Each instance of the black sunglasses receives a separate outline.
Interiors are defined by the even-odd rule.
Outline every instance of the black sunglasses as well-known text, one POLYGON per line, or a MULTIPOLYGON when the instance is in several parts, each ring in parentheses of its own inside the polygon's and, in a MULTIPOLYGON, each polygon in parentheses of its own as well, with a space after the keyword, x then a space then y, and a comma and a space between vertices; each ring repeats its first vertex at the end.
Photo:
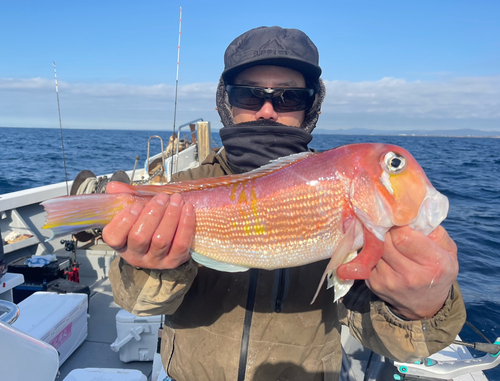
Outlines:
POLYGON ((284 113, 289 112, 307 110, 312 106, 314 99, 314 89, 308 88, 271 88, 250 86, 238 85, 226 85, 226 89, 229 97, 229 103, 233 106, 252 111, 259 111, 268 98, 272 103, 273 107, 275 111, 284 113))

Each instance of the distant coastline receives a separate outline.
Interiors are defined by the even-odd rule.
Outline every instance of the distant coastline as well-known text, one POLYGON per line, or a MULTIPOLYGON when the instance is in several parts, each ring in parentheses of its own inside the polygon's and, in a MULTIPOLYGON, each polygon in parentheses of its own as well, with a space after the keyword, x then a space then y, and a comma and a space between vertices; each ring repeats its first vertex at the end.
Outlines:
POLYGON ((372 135, 395 136, 407 136, 411 137, 414 136, 423 137, 427 136, 432 137, 445 137, 468 138, 500 138, 500 131, 487 131, 471 129, 438 130, 412 130, 408 131, 396 130, 392 131, 384 130, 374 130, 361 128, 332 130, 317 128, 313 132, 313 134, 323 134, 346 135, 372 135))
MULTIPOLYGON (((335 135, 358 135, 391 136, 410 136, 423 137, 427 136, 432 137, 443 137, 466 138, 500 138, 500 131, 489 131, 470 129, 436 130, 411 130, 407 131, 401 130, 381 130, 360 128, 331 130, 329 129, 315 128, 312 134, 335 135)), ((0 126, 0 128, 36 128, 59 129, 59 127, 24 127, 0 126)), ((134 131, 134 129, 119 129, 91 128, 87 130, 113 130, 134 131)), ((65 127, 64 130, 84 130, 86 129, 65 127)), ((219 129, 212 126, 212 132, 218 132, 219 129)), ((143 131, 161 131, 159 130, 151 130, 140 130, 143 131)))

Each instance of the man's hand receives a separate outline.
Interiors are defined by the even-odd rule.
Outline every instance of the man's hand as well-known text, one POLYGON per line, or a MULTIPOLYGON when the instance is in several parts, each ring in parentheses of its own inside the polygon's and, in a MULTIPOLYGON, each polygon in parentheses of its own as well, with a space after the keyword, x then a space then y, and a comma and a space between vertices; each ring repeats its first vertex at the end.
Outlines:
POLYGON ((151 269, 172 269, 176 268, 190 259, 189 249, 195 232, 195 218, 193 206, 185 203, 179 194, 168 195, 164 193, 159 193, 143 207, 140 203, 136 203, 126 208, 116 215, 113 219, 103 230, 102 236, 105 242, 119 253, 122 258, 132 266, 151 269))
POLYGON ((394 227, 385 236, 384 254, 372 271, 366 282, 370 289, 383 300, 390 304, 395 313, 413 320, 419 320, 432 317, 442 308, 448 296, 451 286, 458 274, 457 247, 454 241, 450 238, 445 229, 440 226, 427 236, 408 227, 394 227))

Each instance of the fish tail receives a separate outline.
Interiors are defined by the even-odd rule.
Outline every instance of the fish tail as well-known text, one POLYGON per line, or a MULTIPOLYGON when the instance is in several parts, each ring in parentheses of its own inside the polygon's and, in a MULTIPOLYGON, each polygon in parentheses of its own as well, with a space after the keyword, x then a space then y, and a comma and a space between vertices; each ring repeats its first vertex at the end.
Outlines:
POLYGON ((46 213, 46 220, 43 229, 51 229, 52 235, 47 241, 51 240, 57 237, 82 231, 95 228, 101 228, 111 221, 114 216, 125 207, 138 199, 132 194, 92 194, 90 195, 81 195, 60 197, 49 200, 42 203, 46 213))

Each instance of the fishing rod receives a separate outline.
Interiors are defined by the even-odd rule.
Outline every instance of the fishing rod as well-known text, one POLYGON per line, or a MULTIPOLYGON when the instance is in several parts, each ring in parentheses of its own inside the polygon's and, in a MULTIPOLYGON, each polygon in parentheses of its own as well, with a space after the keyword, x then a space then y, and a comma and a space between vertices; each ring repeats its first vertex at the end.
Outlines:
MULTIPOLYGON (((172 135, 174 139, 173 142, 175 142, 176 130, 176 112, 177 106, 178 86, 179 70, 180 52, 181 34, 182 12, 182 7, 180 7, 179 29, 178 44, 177 64, 176 79, 175 97, 174 102, 174 110, 173 127, 173 131, 172 135)), ((173 171, 173 155, 174 149, 173 151, 174 146, 172 146, 172 151, 171 156, 172 158, 170 164, 170 172, 172 175, 173 171)))
POLYGON ((59 119, 61 138, 62 151, 63 155, 63 160, 65 176, 66 187, 67 191, 67 195, 69 195, 68 179, 67 172, 65 156, 64 143, 63 139, 62 124, 61 119, 60 104, 59 100, 58 87, 56 69, 56 65, 54 61, 53 63, 54 72, 55 80, 55 85, 57 100, 59 119))

